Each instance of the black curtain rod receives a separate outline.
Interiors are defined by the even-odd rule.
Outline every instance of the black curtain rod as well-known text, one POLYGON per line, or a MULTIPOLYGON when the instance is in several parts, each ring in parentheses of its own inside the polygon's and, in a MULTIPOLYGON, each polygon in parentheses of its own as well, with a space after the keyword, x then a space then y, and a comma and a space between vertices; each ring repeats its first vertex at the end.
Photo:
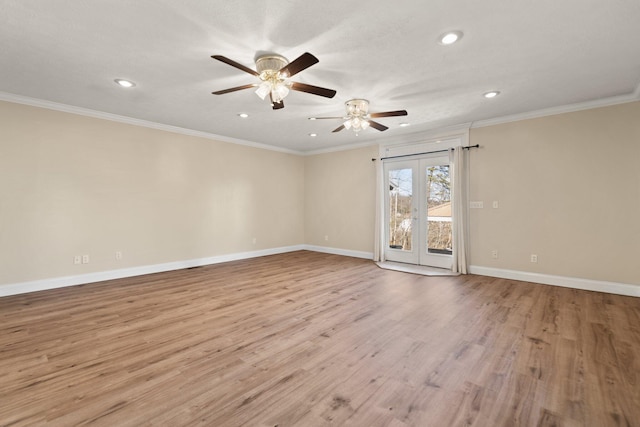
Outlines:
MULTIPOLYGON (((444 152, 448 152, 452 149, 456 149, 455 148, 454 146, 453 148, 434 151, 417 153, 413 154, 402 155, 386 157, 380 158, 380 160, 394 159, 399 158, 417 156, 421 155, 439 153, 444 152)), ((460 147, 463 149, 479 148, 479 144, 475 144, 477 145, 468 146, 460 147)), ((378 159, 372 158, 372 162, 378 159)))

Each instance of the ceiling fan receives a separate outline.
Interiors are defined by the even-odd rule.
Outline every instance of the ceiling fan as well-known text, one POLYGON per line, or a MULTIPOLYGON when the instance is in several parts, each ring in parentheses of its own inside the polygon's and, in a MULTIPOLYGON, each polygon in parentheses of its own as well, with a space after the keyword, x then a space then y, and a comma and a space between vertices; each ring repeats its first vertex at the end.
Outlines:
POLYGON ((259 78, 259 82, 213 92, 216 96, 240 90, 257 87, 256 94, 263 99, 269 94, 272 107, 275 110, 284 108, 283 100, 288 94, 290 90, 305 92, 329 98, 334 97, 337 91, 320 87, 288 80, 292 76, 319 62, 318 58, 307 52, 290 63, 285 57, 275 54, 267 54, 257 57, 255 61, 257 72, 247 67, 221 55, 215 55, 211 57, 259 78))
POLYGON ((331 132, 338 132, 346 128, 354 130, 356 134, 368 128, 369 126, 380 131, 386 131, 388 127, 370 119, 375 118, 398 116, 405 116, 408 114, 406 110, 402 110, 374 113, 368 113, 369 101, 365 99, 352 99, 345 102, 346 116, 342 117, 312 117, 308 120, 329 119, 337 119, 344 120, 343 124, 331 132))

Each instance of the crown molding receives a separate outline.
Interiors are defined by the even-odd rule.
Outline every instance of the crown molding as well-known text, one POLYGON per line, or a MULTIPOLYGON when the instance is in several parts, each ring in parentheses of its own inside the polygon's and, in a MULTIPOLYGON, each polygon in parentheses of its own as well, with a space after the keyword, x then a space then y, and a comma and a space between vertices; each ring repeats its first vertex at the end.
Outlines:
POLYGON ((603 107, 632 102, 640 100, 640 83, 633 93, 629 94, 589 101, 579 103, 571 104, 516 114, 477 121, 472 123, 471 128, 478 128, 524 120, 539 118, 547 116, 555 115, 603 107))
POLYGON ((468 132, 469 129, 478 128, 543 117, 632 102, 640 101, 640 82, 632 93, 596 100, 554 107, 472 122, 464 123, 443 128, 433 128, 387 138, 366 141, 361 143, 336 146, 323 149, 307 151, 294 150, 256 142, 245 140, 169 125, 89 109, 0 91, 0 100, 95 118, 118 122, 143 127, 174 133, 202 138, 272 151, 302 156, 306 156, 351 150, 376 145, 382 145, 387 146, 425 142, 425 139, 432 139, 451 134, 468 132))
POLYGON ((454 135, 468 133, 469 129, 485 127, 512 122, 591 109, 616 105, 626 103, 640 101, 640 82, 633 92, 628 94, 549 108, 521 113, 472 122, 468 122, 441 128, 434 128, 422 130, 416 132, 360 143, 298 153, 305 156, 350 150, 372 145, 389 146, 420 143, 431 140, 454 135))
POLYGON ((0 92, 0 101, 4 101, 68 113, 138 126, 179 134, 245 146, 272 151, 298 155, 303 155, 303 152, 278 147, 246 140, 228 137, 205 132, 133 118, 65 104, 4 92, 0 92))
POLYGON ((367 147, 373 146, 377 146, 379 142, 373 141, 361 142, 363 143, 345 145, 335 146, 322 149, 307 151, 299 153, 304 156, 309 156, 323 154, 352 150, 367 147))

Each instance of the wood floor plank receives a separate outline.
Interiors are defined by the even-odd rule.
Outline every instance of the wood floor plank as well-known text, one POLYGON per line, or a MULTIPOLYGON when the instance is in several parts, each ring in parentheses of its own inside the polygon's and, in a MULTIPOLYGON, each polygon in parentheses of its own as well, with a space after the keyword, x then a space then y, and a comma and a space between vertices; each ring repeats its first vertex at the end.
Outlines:
POLYGON ((394 427, 468 425, 479 426, 640 426, 640 299, 480 276, 428 277, 380 269, 368 260, 301 251, 235 262, 0 298, 0 426, 142 426, 146 425, 261 426, 381 426, 394 427))

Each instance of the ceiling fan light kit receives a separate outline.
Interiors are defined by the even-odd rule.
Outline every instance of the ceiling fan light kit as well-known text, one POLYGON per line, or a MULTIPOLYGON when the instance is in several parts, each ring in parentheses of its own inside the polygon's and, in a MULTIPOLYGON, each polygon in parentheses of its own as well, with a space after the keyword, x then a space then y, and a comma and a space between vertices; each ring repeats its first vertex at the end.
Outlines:
POLYGON ((366 117, 368 115, 369 105, 369 101, 365 99, 353 99, 345 102, 346 112, 347 110, 347 116, 346 120, 343 124, 344 128, 353 130, 357 136, 359 132, 368 128, 370 124, 366 117))
POLYGON ((289 85, 286 79, 288 76, 286 72, 281 72, 288 64, 288 60, 282 56, 278 55, 264 55, 256 58, 256 67, 260 80, 262 81, 255 92, 261 99, 265 99, 266 96, 270 94, 272 103, 280 103, 289 94, 289 85))
POLYGON ((355 117, 345 121, 343 125, 347 130, 351 129, 358 135, 359 132, 364 130, 368 128, 370 125, 368 121, 357 117, 355 117))

